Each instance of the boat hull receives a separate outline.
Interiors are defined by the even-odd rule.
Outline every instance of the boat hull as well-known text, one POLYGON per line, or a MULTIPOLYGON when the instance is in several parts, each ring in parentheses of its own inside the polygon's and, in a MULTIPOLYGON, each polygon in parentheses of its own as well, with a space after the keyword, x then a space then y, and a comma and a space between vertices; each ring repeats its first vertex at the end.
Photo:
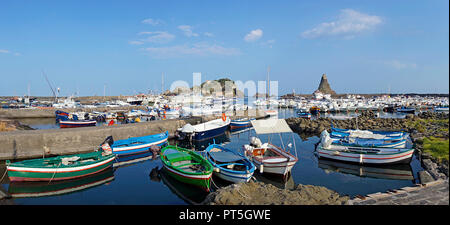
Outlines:
POLYGON ((131 155, 138 154, 150 151, 150 147, 155 145, 160 147, 166 144, 168 140, 168 132, 164 133, 155 135, 151 135, 153 140, 152 141, 151 139, 149 143, 144 143, 139 145, 135 145, 120 147, 114 147, 114 143, 111 148, 113 153, 120 157, 121 156, 131 155))
POLYGON ((78 178, 94 174, 102 171, 111 167, 115 158, 115 155, 109 155, 103 159, 93 163, 86 165, 79 166, 75 167, 59 167, 55 168, 35 167, 17 166, 11 165, 7 166, 8 174, 9 178, 11 182, 26 181, 53 181, 66 180, 78 178))
POLYGON ((183 173, 180 172, 169 167, 165 165, 163 167, 170 176, 179 181, 188 184, 196 186, 206 191, 209 191, 212 174, 202 175, 190 175, 183 173))
POLYGON ((245 128, 252 127, 252 125, 250 121, 231 121, 230 125, 230 129, 234 130, 235 129, 241 129, 245 128))
POLYGON ((96 126, 96 122, 97 123, 94 119, 94 121, 61 121, 59 122, 60 128, 74 128, 81 127, 96 126))
POLYGON ((184 183, 198 187, 209 192, 211 179, 213 172, 212 165, 204 158, 200 155, 190 150, 174 146, 169 146, 164 147, 161 151, 161 160, 163 164, 163 168, 170 176, 179 181, 184 183), (174 166, 174 163, 186 160, 193 161, 199 164, 205 168, 205 170, 198 172, 189 172, 185 169, 180 169, 180 167, 174 166), (172 154, 176 154, 175 159, 169 159, 172 154), (176 152, 167 154, 165 153, 170 150, 174 150, 176 152), (181 156, 178 154, 182 152, 181 156), (182 157, 178 159, 177 157, 182 157))
POLYGON ((352 152, 341 151, 325 149, 319 145, 317 150, 319 157, 336 160, 349 162, 361 164, 399 164, 408 163, 411 161, 413 153, 414 153, 414 149, 409 149, 397 153, 383 154, 372 154, 352 152))
POLYGON ((246 154, 254 164, 260 173, 275 174, 284 176, 289 173, 297 162, 298 158, 274 145, 270 144, 271 148, 275 150, 275 152, 280 156, 276 157, 264 157, 254 156, 252 152, 254 150, 244 150, 246 154), (261 170, 262 167, 262 172, 261 170))
POLYGON ((196 132, 195 131, 193 137, 192 135, 192 140, 195 141, 199 141, 218 136, 224 134, 227 129, 229 124, 226 124, 226 125, 213 129, 204 131, 196 132))

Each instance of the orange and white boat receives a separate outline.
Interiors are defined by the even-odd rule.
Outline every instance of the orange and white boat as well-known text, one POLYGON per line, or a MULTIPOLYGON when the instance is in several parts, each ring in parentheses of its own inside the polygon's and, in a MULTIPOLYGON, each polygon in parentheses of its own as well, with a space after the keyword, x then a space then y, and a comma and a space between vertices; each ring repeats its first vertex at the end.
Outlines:
MULTIPOLYGON (((260 139, 256 137, 252 137, 249 144, 244 145, 244 150, 245 156, 249 158, 253 162, 260 173, 268 173, 282 175, 284 176, 290 172, 298 160, 298 157, 292 154, 284 148, 275 145, 269 142, 262 144, 260 139)), ((255 120, 251 122, 257 134, 279 133, 290 132, 293 134, 292 131, 284 119, 268 119, 266 120, 255 120)), ((294 145, 295 146, 294 136, 292 136, 294 145)), ((288 148, 293 147, 289 143, 288 148)), ((285 146, 282 140, 281 140, 283 147, 285 146)), ((296 150, 295 152, 297 156, 296 150)))

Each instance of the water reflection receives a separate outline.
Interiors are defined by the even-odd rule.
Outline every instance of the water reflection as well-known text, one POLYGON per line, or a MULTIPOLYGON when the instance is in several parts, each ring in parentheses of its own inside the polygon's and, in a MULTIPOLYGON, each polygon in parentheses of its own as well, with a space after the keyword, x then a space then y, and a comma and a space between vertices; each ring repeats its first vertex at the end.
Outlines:
POLYGON ((318 159, 318 166, 322 169, 327 173, 335 172, 355 175, 361 177, 366 177, 382 179, 405 180, 410 180, 414 181, 413 170, 409 164, 404 164, 384 166, 370 166, 354 164, 345 163, 331 160, 323 159, 318 159))
POLYGON ((268 174, 262 174, 258 172, 254 172, 254 176, 256 180, 264 183, 271 184, 279 188, 284 189, 294 189, 296 184, 295 183, 293 175, 292 177, 292 172, 288 173, 285 177, 268 174))
POLYGON ((183 148, 194 149, 197 151, 201 151, 205 150, 208 146, 214 143, 219 144, 226 144, 230 142, 230 133, 231 132, 227 131, 226 132, 218 136, 200 141, 194 141, 191 143, 188 141, 176 141, 176 144, 183 148))
POLYGON ((95 187, 110 182, 114 180, 114 175, 113 170, 114 169, 110 168, 106 170, 86 177, 70 180, 63 181, 45 182, 13 182, 9 184, 8 192, 11 196, 15 198, 36 197, 52 196, 57 195, 62 195, 79 191, 83 191, 87 189, 95 187))
POLYGON ((168 174, 165 169, 156 167, 151 170, 150 175, 150 179, 154 182, 158 182, 162 181, 171 191, 188 204, 197 205, 201 204, 206 198, 208 194, 208 192, 203 191, 197 187, 183 183, 175 179, 168 174))

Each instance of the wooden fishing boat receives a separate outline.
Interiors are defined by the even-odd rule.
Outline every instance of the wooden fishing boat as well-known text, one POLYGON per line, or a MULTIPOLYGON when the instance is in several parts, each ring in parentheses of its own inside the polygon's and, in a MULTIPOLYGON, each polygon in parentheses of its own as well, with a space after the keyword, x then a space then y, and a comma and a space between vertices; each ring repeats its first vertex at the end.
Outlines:
POLYGON ((100 172, 92 175, 74 179, 68 180, 49 182, 44 181, 40 182, 13 182, 9 184, 8 192, 12 197, 16 198, 35 197, 39 197, 61 195, 80 191, 96 187, 114 180, 114 175, 113 170, 114 169, 110 168, 100 172))
POLYGON ((337 160, 362 164, 391 164, 410 163, 412 156, 414 152, 414 149, 390 149, 388 150, 384 149, 381 151, 377 151, 373 148, 352 147, 342 148, 337 148, 332 145, 332 147, 326 148, 319 145, 317 151, 320 157, 337 160))
POLYGON ((353 135, 353 133, 349 134, 349 136, 339 137, 336 138, 337 135, 333 135, 334 130, 330 136, 325 129, 321 134, 323 138, 328 138, 332 140, 333 145, 351 146, 358 147, 365 147, 388 148, 405 148, 407 139, 406 140, 407 135, 390 137, 385 135, 375 134, 370 132, 362 134, 360 133, 365 131, 361 131, 358 135, 353 135), (353 136, 358 136, 354 138, 353 136))
POLYGON ((359 138, 372 139, 381 139, 400 140, 404 138, 406 138, 406 133, 401 131, 379 131, 367 130, 341 129, 333 127, 331 129, 331 137, 336 137, 340 138, 347 137, 359 138))
POLYGON ((211 163, 214 168, 214 174, 222 179, 233 183, 248 182, 251 178, 254 172, 255 168, 254 164, 247 158, 241 154, 237 152, 217 144, 213 144, 206 147, 205 153, 207 160, 211 163))
POLYGON ((317 148, 317 152, 319 157, 337 160, 357 163, 362 164, 385 164, 408 163, 411 161, 412 156, 414 152, 414 149, 396 148, 387 148, 365 147, 350 146, 336 145, 332 144, 332 140, 329 136, 326 130, 321 133, 321 141, 317 148))
POLYGON ((179 181, 185 183, 197 186, 206 191, 209 191, 211 179, 213 171, 212 165, 204 158, 198 154, 193 151, 179 147, 175 146, 168 145, 161 150, 161 154, 160 156, 163 163, 163 168, 167 170, 170 175, 179 181))
POLYGON ((92 152, 78 154, 35 159, 21 161, 12 163, 8 160, 6 162, 8 175, 11 182, 22 181, 55 181, 72 179, 86 176, 97 173, 111 167, 115 158, 115 155, 104 151, 96 151, 92 152))
POLYGON ((245 119, 231 120, 230 124, 230 128, 231 130, 247 128, 252 126, 251 124, 251 120, 256 120, 253 118, 251 119, 245 119))
POLYGON ((166 132, 157 134, 144 136, 140 137, 133 137, 126 139, 114 141, 108 136, 109 140, 105 140, 111 147, 113 153, 119 156, 118 159, 121 156, 137 154, 145 152, 149 152, 151 146, 162 146, 166 144, 168 139, 169 134, 167 130, 166 132))
POLYGON ((96 126, 97 122, 96 120, 61 120, 59 123, 60 128, 72 128, 81 127, 96 126))
MULTIPOLYGON (((282 175, 284 176, 289 173, 298 160, 298 158, 286 150, 271 143, 270 142, 262 144, 258 137, 252 137, 250 144, 243 145, 245 156, 249 158, 253 162, 260 173, 268 173, 282 175)), ((284 119, 269 119, 265 120, 256 120, 251 122, 257 134, 281 133, 288 132, 293 134, 291 129, 284 119)), ((292 136, 292 137, 294 141, 294 136, 292 136)))
POLYGON ((388 148, 405 148, 406 146, 406 139, 396 140, 386 140, 368 139, 350 138, 338 139, 334 139, 333 137, 333 141, 332 144, 337 145, 349 146, 362 147, 367 147, 388 148))

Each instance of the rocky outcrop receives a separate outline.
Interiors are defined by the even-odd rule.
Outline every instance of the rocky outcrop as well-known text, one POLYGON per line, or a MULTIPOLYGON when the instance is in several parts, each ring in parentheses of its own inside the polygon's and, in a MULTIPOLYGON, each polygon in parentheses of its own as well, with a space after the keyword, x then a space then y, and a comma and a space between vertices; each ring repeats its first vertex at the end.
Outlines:
POLYGON ((329 83, 328 82, 326 74, 323 74, 318 88, 317 90, 324 94, 328 94, 335 95, 336 93, 336 92, 332 90, 329 83))
POLYGON ((30 126, 22 124, 19 122, 14 120, 6 119, 1 119, 0 117, 0 132, 8 131, 23 130, 34 130, 30 126))
POLYGON ((305 185, 300 184, 291 190, 277 188, 271 184, 267 184, 262 182, 250 182, 248 183, 240 183, 227 186, 209 194, 203 203, 209 205, 343 205, 349 200, 349 196, 341 196, 336 192, 321 186, 305 185))

